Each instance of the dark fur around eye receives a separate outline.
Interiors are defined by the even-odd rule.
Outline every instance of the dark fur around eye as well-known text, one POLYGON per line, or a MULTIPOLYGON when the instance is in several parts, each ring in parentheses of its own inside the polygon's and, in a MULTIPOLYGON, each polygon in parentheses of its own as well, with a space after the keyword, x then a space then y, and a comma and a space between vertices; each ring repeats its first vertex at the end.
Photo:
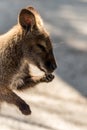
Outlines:
POLYGON ((43 51, 46 51, 45 47, 43 45, 39 44, 36 45, 43 51))

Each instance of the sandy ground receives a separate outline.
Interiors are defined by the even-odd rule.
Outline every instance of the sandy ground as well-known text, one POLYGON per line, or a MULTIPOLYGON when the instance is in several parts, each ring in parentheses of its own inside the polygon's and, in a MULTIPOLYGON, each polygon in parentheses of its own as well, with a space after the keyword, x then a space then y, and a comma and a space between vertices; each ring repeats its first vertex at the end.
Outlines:
POLYGON ((24 92, 18 93, 21 97, 25 99, 31 106, 32 111, 32 115, 27 117, 23 116, 16 108, 16 107, 5 104, 1 105, 0 118, 0 130, 20 130, 18 129, 25 130, 80 130, 87 130, 87 42, 87 36, 86 38, 87 32, 87 0, 43 0, 45 1, 37 0, 14 0, 16 1, 8 0, 0 0, 0 34, 4 33, 12 27, 17 21, 18 12, 19 12, 21 8, 26 7, 24 6, 32 5, 37 8, 44 20, 45 25, 49 31, 53 40, 53 44, 55 56, 58 64, 58 68, 55 73, 56 77, 52 83, 39 85, 34 89, 28 91, 30 92, 24 92))

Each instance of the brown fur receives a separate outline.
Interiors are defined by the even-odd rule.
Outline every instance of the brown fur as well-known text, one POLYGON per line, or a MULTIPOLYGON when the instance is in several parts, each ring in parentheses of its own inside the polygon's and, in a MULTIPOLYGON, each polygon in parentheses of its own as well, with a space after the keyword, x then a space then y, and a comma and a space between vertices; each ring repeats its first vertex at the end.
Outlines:
POLYGON ((16 89, 19 90, 24 89, 29 87, 34 86, 38 83, 43 82, 48 82, 52 81, 54 77, 51 73, 55 70, 56 66, 55 60, 53 54, 51 42, 49 36, 47 32, 43 26, 43 23, 41 18, 37 11, 32 7, 27 7, 29 8, 22 9, 19 15, 19 17, 18 24, 15 26, 8 32, 0 37, 0 99, 1 101, 5 101, 9 103, 14 104, 19 107, 19 108, 23 114, 27 115, 31 113, 30 107, 18 96, 12 91, 12 89, 16 89), (42 71, 44 72, 44 76, 37 76, 36 78, 30 73, 30 69, 29 64, 32 64, 36 66, 42 71))

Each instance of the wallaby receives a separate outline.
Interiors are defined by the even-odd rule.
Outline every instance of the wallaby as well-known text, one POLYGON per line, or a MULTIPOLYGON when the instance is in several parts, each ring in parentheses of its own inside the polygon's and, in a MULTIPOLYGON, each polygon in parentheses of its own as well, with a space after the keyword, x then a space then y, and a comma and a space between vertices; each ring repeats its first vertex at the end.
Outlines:
POLYGON ((12 91, 14 89, 20 90, 34 86, 39 83, 42 82, 49 82, 53 80, 54 79, 54 75, 52 73, 56 68, 57 66, 54 58, 52 46, 51 41, 49 35, 43 25, 43 22, 38 12, 32 7, 28 7, 23 9, 22 9, 19 14, 18 20, 18 24, 11 29, 11 30, 4 34, 0 36, 0 100, 1 102, 6 101, 7 103, 14 104, 20 109, 23 114, 27 115, 31 114, 31 111, 29 105, 26 104, 25 101, 20 98, 17 94, 12 91), (31 64, 37 66, 40 70, 44 72, 44 76, 38 76, 38 74, 35 78, 30 72, 30 68, 29 65, 31 64))

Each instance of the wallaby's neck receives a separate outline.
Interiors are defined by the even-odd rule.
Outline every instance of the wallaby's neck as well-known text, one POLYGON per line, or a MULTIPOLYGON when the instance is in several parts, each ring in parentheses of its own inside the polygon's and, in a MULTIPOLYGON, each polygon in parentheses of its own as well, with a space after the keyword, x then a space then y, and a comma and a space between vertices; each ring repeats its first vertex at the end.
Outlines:
POLYGON ((20 25, 17 25, 15 26, 10 30, 6 33, 0 36, 0 44, 6 44, 4 45, 9 44, 13 44, 11 43, 15 44, 21 41, 23 37, 23 31, 20 25))
POLYGON ((6 64, 4 63, 8 64, 8 60, 12 63, 10 64, 15 64, 12 62, 15 62, 17 67, 18 63, 19 64, 23 54, 22 49, 22 44, 21 46, 23 37, 23 31, 21 27, 19 26, 21 25, 17 25, 15 26, 11 29, 11 30, 4 34, 5 35, 0 36, 0 53, 1 59, 0 60, 3 61, 4 65, 6 64))

